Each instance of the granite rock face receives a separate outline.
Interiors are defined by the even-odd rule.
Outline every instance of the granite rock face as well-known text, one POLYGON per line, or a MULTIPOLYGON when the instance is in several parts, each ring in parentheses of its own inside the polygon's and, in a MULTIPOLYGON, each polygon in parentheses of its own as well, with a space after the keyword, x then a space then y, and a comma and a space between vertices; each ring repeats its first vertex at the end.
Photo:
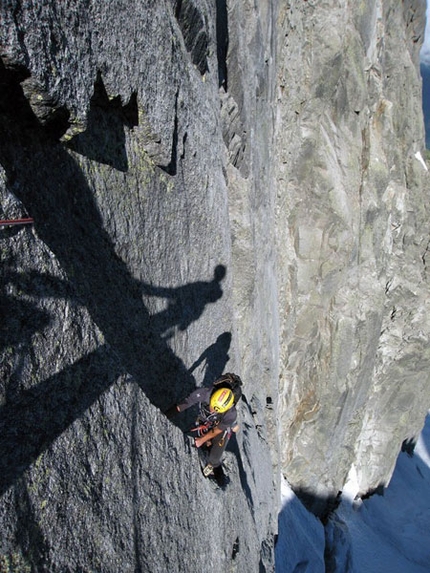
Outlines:
POLYGON ((359 3, 294 3, 280 8, 279 23, 284 41, 278 48, 278 112, 276 146, 277 188, 278 272, 280 291, 281 355, 281 414, 282 458, 285 475, 305 497, 315 498, 339 491, 353 465, 361 494, 388 482, 402 441, 413 437, 421 429, 429 403, 429 334, 427 254, 428 244, 428 173, 419 157, 424 141, 418 53, 423 33, 424 2, 379 2, 359 3))
MULTIPOLYGON (((249 76, 261 86, 261 106, 266 110, 275 75, 259 57, 262 50, 270 54, 274 28, 270 13, 260 15, 247 5, 228 14, 225 2, 116 2, 2 3, 1 145, 2 216, 10 218, 26 213, 34 218, 34 227, 2 229, 1 414, 1 549, 2 561, 21 571, 183 571, 201 573, 211 564, 214 571, 272 571, 277 519, 277 493, 265 417, 267 395, 276 396, 277 378, 272 375, 271 349, 264 341, 278 339, 268 308, 276 302, 276 291, 255 314, 247 307, 259 297, 251 291, 241 312, 236 308, 242 284, 253 288, 256 269, 246 268, 247 276, 237 278, 233 253, 242 247, 231 227, 249 225, 253 214, 238 207, 241 197, 249 201, 247 177, 252 177, 254 195, 259 166, 253 165, 251 144, 269 154, 259 123, 266 119, 256 111, 256 93, 243 94, 249 76), (217 490, 201 473, 198 455, 183 432, 193 423, 196 413, 168 421, 162 411, 200 385, 208 385, 224 371, 239 372, 246 386, 239 410, 241 432, 231 440, 226 456, 227 488, 217 490), (247 69, 238 61, 229 68, 228 86, 224 78, 228 44, 234 40, 248 46, 247 69), (240 138, 240 158, 231 175, 229 155, 240 138), (238 195, 233 202, 229 192, 229 180, 237 172, 238 195), (226 107, 235 109, 231 123, 226 107), (255 330, 254 340, 246 329, 255 330)), ((254 257, 261 267, 270 266, 263 251, 254 257)))
POLYGON ((424 22, 424 2, 241 2, 178 0, 141 2, 6 2, 1 6, 0 127, 1 218, 33 216, 33 227, 0 229, 1 278, 0 517, 2 563, 17 571, 204 571, 210 562, 214 571, 273 571, 280 471, 315 511, 340 489, 354 466, 362 493, 388 481, 402 441, 419 431, 430 400, 426 254, 429 242, 426 170, 416 157, 424 142, 418 57, 424 22), (218 490, 200 474, 198 455, 184 433, 193 421, 192 412, 169 421, 162 412, 197 386, 208 385, 225 370, 239 373, 246 383, 239 409, 241 430, 225 454, 229 485, 218 490))

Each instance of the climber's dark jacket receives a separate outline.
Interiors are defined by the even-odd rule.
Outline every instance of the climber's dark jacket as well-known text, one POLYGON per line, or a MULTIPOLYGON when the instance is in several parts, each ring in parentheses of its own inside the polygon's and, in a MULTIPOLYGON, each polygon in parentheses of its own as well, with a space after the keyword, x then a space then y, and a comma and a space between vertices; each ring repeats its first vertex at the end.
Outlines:
MULTIPOLYGON (((181 402, 177 406, 178 411, 181 412, 194 405, 200 403, 207 407, 209 410, 209 401, 214 388, 210 387, 208 388, 199 388, 193 392, 181 402)), ((225 412, 226 413, 211 415, 215 418, 217 427, 223 431, 227 430, 228 431, 232 429, 236 424, 237 416, 237 411, 235 405, 225 412)))

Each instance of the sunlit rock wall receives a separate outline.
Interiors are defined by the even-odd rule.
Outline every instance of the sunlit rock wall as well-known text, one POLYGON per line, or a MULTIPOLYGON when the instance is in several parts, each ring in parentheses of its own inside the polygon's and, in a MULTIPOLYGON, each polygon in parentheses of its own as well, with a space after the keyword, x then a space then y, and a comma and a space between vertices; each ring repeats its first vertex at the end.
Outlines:
POLYGON ((336 495, 354 464, 361 493, 388 481, 402 441, 415 435, 421 429, 430 401, 429 370, 429 338, 430 332, 427 263, 429 236, 428 174, 417 153, 423 151, 424 139, 418 54, 423 38, 425 2, 336 2, 292 2, 280 5, 279 26, 276 141, 277 213, 281 331, 281 403, 280 407, 283 473, 314 507, 329 493, 336 495))

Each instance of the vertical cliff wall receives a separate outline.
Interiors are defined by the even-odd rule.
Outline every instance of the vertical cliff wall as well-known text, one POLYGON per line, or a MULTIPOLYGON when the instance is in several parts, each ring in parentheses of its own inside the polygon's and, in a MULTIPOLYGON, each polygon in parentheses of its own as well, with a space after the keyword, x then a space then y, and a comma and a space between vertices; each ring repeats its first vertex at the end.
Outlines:
POLYGON ((356 471, 361 493, 389 480, 400 444, 420 430, 430 400, 428 379, 430 326, 427 312, 428 176, 419 154, 424 144, 418 57, 424 22, 424 1, 330 2, 310 1, 216 2, 188 0, 100 3, 78 0, 67 2, 10 2, 1 6, 0 125, 1 218, 33 216, 34 227, 0 229, 1 279, 0 511, 1 559, 16 570, 55 571, 205 571, 209 562, 215 571, 272 571, 280 471, 316 512, 341 489, 351 469, 356 471), (208 384, 223 371, 235 371, 243 377, 245 398, 239 408, 241 431, 226 454, 227 488, 217 489, 200 474, 197 454, 183 433, 194 419, 189 414, 168 422, 162 411, 197 386, 208 384))
POLYGON ((25 213, 35 218, 34 228, 1 230, 2 278, 0 504, 1 553, 3 561, 19 570, 52 571, 205 571, 209 565, 216 571, 272 571, 274 538, 277 527, 277 495, 268 435, 277 389, 276 285, 273 281, 273 240, 260 249, 261 227, 274 230, 274 206, 270 175, 273 117, 269 101, 274 90, 273 51, 275 24, 271 6, 258 9, 249 3, 227 8, 225 2, 137 2, 3 3, 1 15, 1 215, 9 218, 25 213), (217 490, 201 474, 197 453, 183 433, 194 419, 185 415, 169 422, 161 412, 199 385, 208 385, 224 371, 235 371, 243 377, 245 398, 238 409, 241 431, 225 455, 229 486, 217 490), (260 193, 260 180, 267 186, 268 194, 260 193))
POLYGON ((354 465, 361 493, 388 481, 402 441, 412 437, 421 429, 429 402, 429 342, 427 253, 428 245, 428 173, 419 155, 424 143, 418 54, 423 35, 425 2, 370 2, 291 3, 280 7, 279 26, 282 33, 278 54, 277 139, 277 215, 282 353, 281 427, 283 468, 287 476, 310 502, 341 489, 350 468, 354 465))

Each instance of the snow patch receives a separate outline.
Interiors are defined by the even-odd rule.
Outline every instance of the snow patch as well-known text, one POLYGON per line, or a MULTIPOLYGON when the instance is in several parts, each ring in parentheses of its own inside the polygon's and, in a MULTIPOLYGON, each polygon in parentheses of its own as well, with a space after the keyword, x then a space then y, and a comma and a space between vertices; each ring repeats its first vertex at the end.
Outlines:
POLYGON ((421 151, 420 153, 419 151, 415 153, 415 157, 422 165, 426 172, 427 170, 428 172, 428 168, 422 156, 421 151))
POLYGON ((275 547, 276 573, 325 573, 324 555, 325 541, 324 526, 312 513, 308 512, 289 486, 288 481, 282 478, 281 487, 281 496, 284 503, 279 516, 279 536, 275 547))
POLYGON ((348 475, 347 480, 342 491, 342 500, 353 504, 359 491, 358 476, 356 468, 353 463, 350 470, 348 475))
POLYGON ((287 480, 283 477, 281 479, 281 503, 282 507, 286 505, 286 504, 294 499, 295 495, 294 493, 288 484, 287 480))

